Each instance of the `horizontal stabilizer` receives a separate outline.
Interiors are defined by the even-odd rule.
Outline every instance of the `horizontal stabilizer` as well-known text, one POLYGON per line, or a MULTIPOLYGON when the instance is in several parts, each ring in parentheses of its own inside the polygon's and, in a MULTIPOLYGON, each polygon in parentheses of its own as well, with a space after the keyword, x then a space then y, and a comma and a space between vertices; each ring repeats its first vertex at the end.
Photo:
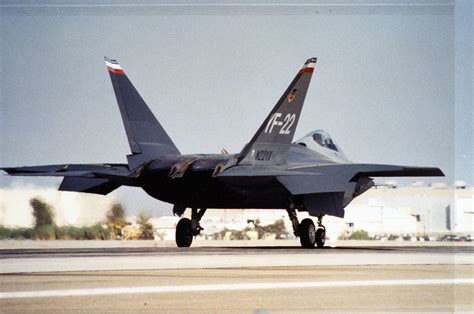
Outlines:
POLYGON ((58 191, 68 191, 89 193, 105 195, 120 187, 120 184, 114 183, 107 179, 95 178, 71 177, 67 177, 63 179, 58 191))

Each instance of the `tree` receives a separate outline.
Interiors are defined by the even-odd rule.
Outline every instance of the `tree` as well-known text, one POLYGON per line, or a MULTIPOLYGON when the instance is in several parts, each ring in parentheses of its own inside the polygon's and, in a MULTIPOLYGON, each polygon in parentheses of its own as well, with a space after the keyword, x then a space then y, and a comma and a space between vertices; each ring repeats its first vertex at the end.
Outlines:
POLYGON ((151 215, 147 213, 143 212, 141 212, 137 217, 137 223, 140 227, 139 226, 141 233, 140 238, 145 239, 154 239, 154 230, 153 226, 150 222, 151 215))
POLYGON ((35 198, 30 199, 30 204, 33 210, 33 216, 35 220, 35 229, 38 229, 44 226, 48 225, 53 226, 55 225, 54 220, 54 213, 52 207, 48 204, 38 197, 33 197, 35 198))
POLYGON ((125 210, 124 210, 123 206, 119 203, 114 203, 107 214, 107 224, 112 227, 115 236, 120 235, 121 235, 121 231, 122 229, 126 224, 125 210))
POLYGON ((33 238, 43 240, 48 240, 55 239, 55 231, 54 212, 51 206, 45 202, 39 197, 35 197, 30 200, 30 204, 33 210, 32 214, 35 220, 34 225, 33 238))

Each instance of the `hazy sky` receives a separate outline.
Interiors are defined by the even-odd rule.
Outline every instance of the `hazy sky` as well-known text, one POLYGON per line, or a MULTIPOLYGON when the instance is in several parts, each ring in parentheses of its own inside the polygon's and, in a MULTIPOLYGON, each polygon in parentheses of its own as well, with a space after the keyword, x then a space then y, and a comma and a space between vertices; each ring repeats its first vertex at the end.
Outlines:
MULTIPOLYGON (((258 15, 251 11, 235 13, 228 9, 207 12, 186 7, 170 12, 170 8, 152 7, 135 11, 131 8, 111 7, 113 14, 107 14, 107 8, 86 7, 88 12, 69 7, 23 8, 3 6, 2 10, 1 57, 0 166, 13 166, 62 163, 125 162, 129 148, 103 56, 117 59, 182 153, 217 153, 222 147, 231 152, 239 152, 253 134, 307 58, 319 58, 296 134, 296 139, 317 128, 328 131, 352 161, 439 167, 447 174, 446 178, 435 178, 450 184, 456 179, 471 182, 473 141, 472 134, 472 108, 464 105, 457 108, 456 115, 464 117, 465 127, 455 127, 455 20, 453 6, 437 7, 433 10, 406 9, 378 14, 376 10, 346 14, 331 14, 325 6, 316 14, 300 14, 296 11, 276 12, 264 7, 258 15)), ((161 206, 138 188, 121 188, 115 193, 131 207, 161 206)), ((23 178, 19 181, 41 185, 59 185, 58 179, 23 178)), ((0 182, 4 186, 18 181, 2 176, 0 182)), ((459 87, 456 92, 467 97, 473 92, 459 87)))

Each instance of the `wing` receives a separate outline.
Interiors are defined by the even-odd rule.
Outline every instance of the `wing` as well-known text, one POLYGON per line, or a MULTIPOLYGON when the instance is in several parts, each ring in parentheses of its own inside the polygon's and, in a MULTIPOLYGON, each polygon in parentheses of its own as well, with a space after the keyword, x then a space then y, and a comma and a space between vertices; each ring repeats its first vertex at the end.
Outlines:
POLYGON ((342 191, 346 190, 349 184, 358 182, 361 180, 373 177, 423 177, 444 176, 444 174, 439 168, 429 167, 418 167, 391 165, 367 164, 333 164, 326 165, 289 168, 290 174, 277 176, 278 181, 294 195, 342 191))
POLYGON ((61 191, 70 191, 92 193, 105 195, 109 193, 122 185, 133 186, 140 186, 140 181, 144 173, 155 175, 158 180, 163 176, 167 176, 173 178, 182 178, 185 174, 198 173, 205 176, 210 176, 220 171, 230 158, 234 158, 235 155, 210 154, 208 155, 182 155, 171 157, 161 157, 146 163, 130 171, 128 164, 65 164, 19 167, 6 167, 0 169, 12 176, 64 177, 59 189, 61 191))
POLYGON ((123 184, 134 185, 136 180, 134 173, 129 171, 127 165, 123 164, 62 164, 58 165, 31 166, 27 167, 12 167, 0 168, 11 176, 37 176, 60 177, 64 177, 59 189, 61 191, 70 191, 90 193, 105 195, 111 192, 123 184))
POLYGON ((415 176, 445 176, 440 169, 428 167, 411 167, 391 165, 359 164, 328 164, 324 165, 297 166, 284 169, 279 169, 267 167, 259 167, 239 166, 228 169, 217 175, 222 181, 230 185, 250 177, 273 177, 280 184, 293 196, 300 199, 300 203, 295 205, 301 206, 313 216, 324 215, 331 215, 344 218, 344 207, 348 205, 352 199, 365 192, 373 186, 372 177, 396 176, 400 177, 415 176))

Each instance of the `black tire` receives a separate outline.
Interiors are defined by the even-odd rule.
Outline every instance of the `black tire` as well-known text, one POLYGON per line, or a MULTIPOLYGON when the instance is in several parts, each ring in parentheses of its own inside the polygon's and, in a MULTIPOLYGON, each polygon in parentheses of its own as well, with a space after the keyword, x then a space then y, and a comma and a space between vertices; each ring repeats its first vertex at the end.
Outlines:
POLYGON ((325 228, 319 228, 316 232, 316 244, 318 248, 322 248, 323 247, 325 243, 325 239, 326 235, 325 232, 325 228))
POLYGON ((316 231, 315 226, 312 220, 308 218, 306 218, 300 223, 299 228, 299 232, 300 242, 303 248, 312 248, 315 246, 316 240, 316 231))
POLYGON ((193 238, 192 224, 190 219, 184 218, 182 218, 178 223, 176 227, 176 232, 175 237, 176 243, 178 247, 188 247, 192 244, 193 238))

